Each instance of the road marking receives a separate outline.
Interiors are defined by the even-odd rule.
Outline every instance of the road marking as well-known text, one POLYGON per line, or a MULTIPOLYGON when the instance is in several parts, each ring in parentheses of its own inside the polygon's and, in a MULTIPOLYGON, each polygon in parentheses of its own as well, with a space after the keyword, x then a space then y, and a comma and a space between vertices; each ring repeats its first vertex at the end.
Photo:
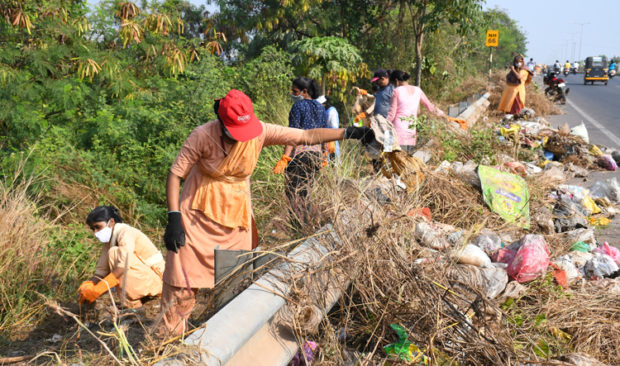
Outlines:
POLYGON ((573 108, 587 121, 599 129, 611 140, 618 146, 615 147, 620 147, 620 138, 614 134, 608 129, 585 112, 574 104, 571 100, 567 100, 567 103, 573 108))

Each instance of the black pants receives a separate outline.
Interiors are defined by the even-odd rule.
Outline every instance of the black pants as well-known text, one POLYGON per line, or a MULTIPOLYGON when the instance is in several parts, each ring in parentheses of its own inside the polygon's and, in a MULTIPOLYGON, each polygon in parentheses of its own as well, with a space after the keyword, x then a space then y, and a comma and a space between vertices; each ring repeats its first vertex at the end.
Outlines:
POLYGON ((309 191, 312 186, 315 175, 321 167, 321 153, 313 151, 306 151, 295 155, 286 168, 285 173, 286 195, 289 201, 292 216, 301 221, 305 221, 306 216, 310 210, 310 206, 308 200, 309 191))

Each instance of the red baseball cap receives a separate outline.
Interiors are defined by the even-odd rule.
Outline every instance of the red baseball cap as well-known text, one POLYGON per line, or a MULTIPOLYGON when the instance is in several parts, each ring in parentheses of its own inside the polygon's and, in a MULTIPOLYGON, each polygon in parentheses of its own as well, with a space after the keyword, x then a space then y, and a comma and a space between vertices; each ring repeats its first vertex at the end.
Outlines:
POLYGON ((248 141, 259 136, 262 132, 263 128, 261 123, 254 113, 252 101, 247 95, 240 91, 232 88, 225 97, 220 100, 218 114, 220 119, 230 134, 235 140, 243 142, 248 141))

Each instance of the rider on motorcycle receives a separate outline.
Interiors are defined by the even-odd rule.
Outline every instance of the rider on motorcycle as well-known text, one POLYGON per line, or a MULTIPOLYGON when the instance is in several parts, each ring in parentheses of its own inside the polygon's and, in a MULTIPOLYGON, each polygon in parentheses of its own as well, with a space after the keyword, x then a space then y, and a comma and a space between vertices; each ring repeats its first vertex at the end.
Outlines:
POLYGON ((616 63, 614 59, 612 59, 608 69, 610 77, 611 78, 613 78, 617 72, 616 67, 616 63), (613 73, 612 71, 613 69, 613 73))
POLYGON ((570 64, 569 60, 566 60, 566 64, 565 62, 564 67, 567 72, 570 71, 571 67, 571 62, 570 64))
POLYGON ((554 64, 554 71, 556 72, 560 72, 561 70, 561 63, 560 65, 559 60, 556 60, 554 64))

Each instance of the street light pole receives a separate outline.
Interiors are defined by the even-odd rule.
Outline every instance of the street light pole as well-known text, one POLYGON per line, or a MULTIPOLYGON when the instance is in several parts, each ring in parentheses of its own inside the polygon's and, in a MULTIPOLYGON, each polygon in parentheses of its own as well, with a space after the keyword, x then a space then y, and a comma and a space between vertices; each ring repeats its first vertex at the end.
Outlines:
POLYGON ((579 61, 582 61, 582 47, 583 29, 584 25, 587 25, 591 23, 587 22, 585 23, 575 23, 580 25, 580 33, 579 52, 579 61))

